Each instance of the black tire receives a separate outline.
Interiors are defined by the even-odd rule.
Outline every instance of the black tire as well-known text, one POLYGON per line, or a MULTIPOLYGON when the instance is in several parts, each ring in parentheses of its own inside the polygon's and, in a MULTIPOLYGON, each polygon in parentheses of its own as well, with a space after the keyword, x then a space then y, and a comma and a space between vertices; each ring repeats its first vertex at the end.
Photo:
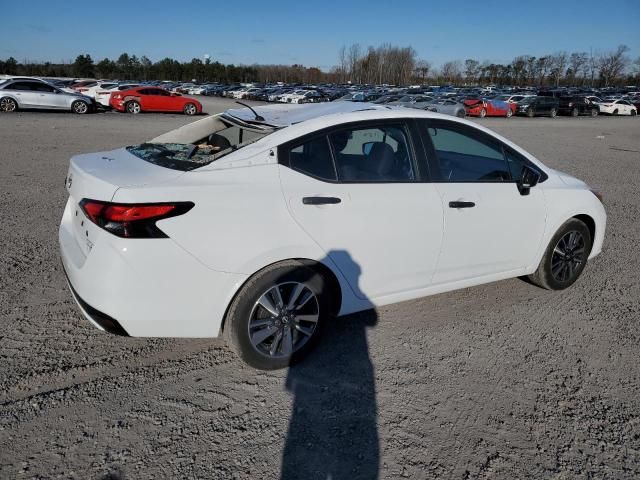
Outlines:
POLYGON ((196 114, 197 112, 197 107, 192 103, 186 103, 183 108, 183 112, 185 115, 192 116, 196 114))
POLYGON ((636 110, 632 110, 631 112, 631 116, 635 116, 637 115, 637 111, 636 110))
POLYGON ((128 101, 125 105, 125 110, 127 113, 134 114, 138 114, 142 112, 141 105, 136 101, 131 100, 133 101, 128 101))
POLYGON ((554 108, 552 108, 549 113, 550 118, 555 118, 557 114, 557 110, 554 108))
POLYGON ((618 115, 618 111, 616 108, 612 113, 612 115, 618 115))
MULTIPOLYGON (((233 349, 248 365, 261 370, 270 370, 284 368, 301 360, 312 350, 321 335, 323 325, 330 315, 329 300, 326 281, 320 273, 298 261, 290 260, 267 267, 257 273, 243 285, 231 304, 225 321, 224 334, 233 349), (307 300, 302 309, 293 308, 273 315, 259 303, 265 295, 273 299, 269 292, 277 288, 284 303, 288 303, 287 298, 292 298, 296 283, 303 285, 305 295, 312 294, 311 300, 307 300), (313 326, 312 332, 307 338, 298 333, 296 324, 302 326, 296 319, 298 315, 308 317, 317 315, 317 322, 305 323, 304 327, 307 331, 313 326), (284 338, 288 327, 290 335, 296 335, 290 344, 293 352, 290 356, 285 353, 284 338), (264 335, 255 335, 263 332, 266 336, 270 332, 259 345, 255 346, 251 340, 264 335), (267 323, 249 333, 255 327, 256 322, 267 323), (266 352, 267 348, 277 350, 274 352, 266 352), (296 337, 301 343, 297 346, 296 337), (312 315, 303 315, 313 311, 312 315), (317 306, 317 313, 313 312, 317 306)), ((279 307, 272 301, 272 306, 279 307)))
POLYGON ((465 118, 466 114, 466 112, 463 108, 462 110, 459 110, 456 115, 459 118, 465 118))
POLYGON ((591 117, 595 117, 598 116, 599 112, 599 110, 594 108, 595 109, 592 109, 590 113, 591 115, 591 117))
POLYGON ((580 114, 579 113, 578 109, 574 107, 571 111, 571 116, 576 117, 580 114))
POLYGON ((74 101, 71 106, 71 111, 76 114, 85 114, 89 113, 91 107, 90 106, 87 102, 80 100, 76 101, 74 101))
POLYGON ((572 218, 562 225, 551 240, 536 271, 528 277, 531 282, 543 288, 553 290, 561 290, 569 287, 577 280, 587 264, 587 259, 591 251, 592 241, 590 230, 580 219, 572 218), (563 245, 568 245, 566 240, 576 233, 581 237, 583 243, 579 242, 574 246, 567 249, 574 251, 566 256, 562 252, 566 251, 563 245), (560 273, 568 273, 566 277, 560 273))
POLYGON ((0 111, 8 113, 14 112, 18 110, 18 105, 16 101, 12 98, 8 97, 2 97, 4 98, 0 98, 0 111))
POLYGON ((533 118, 535 116, 535 112, 534 112, 533 108, 529 108, 526 113, 526 114, 529 118, 533 118))

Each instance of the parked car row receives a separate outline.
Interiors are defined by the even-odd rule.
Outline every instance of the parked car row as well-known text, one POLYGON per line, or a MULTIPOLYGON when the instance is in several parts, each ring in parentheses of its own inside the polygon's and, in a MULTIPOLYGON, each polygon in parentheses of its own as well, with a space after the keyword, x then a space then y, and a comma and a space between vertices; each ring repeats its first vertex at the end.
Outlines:
POLYGON ((599 114, 620 115, 636 115, 640 104, 640 89, 630 88, 623 90, 601 89, 565 89, 540 90, 530 87, 520 89, 491 86, 485 88, 424 86, 406 87, 354 85, 303 85, 261 84, 225 85, 216 83, 204 84, 152 81, 148 82, 81 79, 75 81, 26 78, 11 78, 0 83, 0 111, 14 111, 21 108, 64 109, 79 113, 87 113, 101 108, 136 114, 144 111, 167 112, 180 112, 191 115, 203 112, 201 102, 187 95, 220 96, 232 99, 296 104, 319 103, 332 101, 367 102, 421 109, 460 117, 469 116, 483 117, 487 116, 510 117, 514 115, 534 116, 581 115, 595 116, 599 114))
POLYGON ((135 114, 143 112, 179 112, 189 115, 202 114, 202 104, 196 99, 158 87, 144 86, 129 83, 124 84, 101 82, 80 82, 79 86, 56 86, 43 80, 31 78, 13 78, 0 83, 0 111, 11 112, 21 109, 67 110, 79 114, 94 112, 99 108, 110 108, 117 111, 135 114))

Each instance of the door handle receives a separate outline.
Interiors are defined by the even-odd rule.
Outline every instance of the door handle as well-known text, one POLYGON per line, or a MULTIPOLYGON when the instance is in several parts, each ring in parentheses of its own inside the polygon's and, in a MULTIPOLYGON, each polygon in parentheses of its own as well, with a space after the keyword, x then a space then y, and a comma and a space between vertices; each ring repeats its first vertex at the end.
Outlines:
POLYGON ((463 208, 470 208, 475 207, 475 203, 474 202, 462 201, 453 201, 449 202, 449 207, 458 209, 463 208))
POLYGON ((315 205, 336 204, 341 203, 341 199, 336 197, 311 196, 313 197, 303 197, 302 203, 306 205, 315 205))

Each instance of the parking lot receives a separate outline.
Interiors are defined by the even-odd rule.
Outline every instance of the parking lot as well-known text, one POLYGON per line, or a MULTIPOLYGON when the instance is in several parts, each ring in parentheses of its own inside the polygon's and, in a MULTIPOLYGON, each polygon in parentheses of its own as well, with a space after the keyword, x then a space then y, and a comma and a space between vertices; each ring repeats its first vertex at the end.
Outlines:
MULTIPOLYGON (((553 293, 514 279, 394 305, 337 320, 328 330, 321 346, 303 363, 287 371, 257 372, 239 361, 221 339, 188 340, 124 338, 101 333, 82 317, 69 293, 58 256, 57 229, 67 197, 63 185, 70 155, 138 143, 195 120, 179 114, 86 114, 20 112, 0 115, 0 231, 3 251, 0 275, 0 478, 138 479, 143 478, 323 478, 558 478, 637 478, 640 473, 640 301, 640 226, 640 121, 635 117, 475 119, 521 145, 549 166, 581 178, 603 193, 609 220, 603 253, 589 264, 576 286, 553 293)), ((204 111, 214 113, 236 105, 231 100, 203 98, 204 111)))

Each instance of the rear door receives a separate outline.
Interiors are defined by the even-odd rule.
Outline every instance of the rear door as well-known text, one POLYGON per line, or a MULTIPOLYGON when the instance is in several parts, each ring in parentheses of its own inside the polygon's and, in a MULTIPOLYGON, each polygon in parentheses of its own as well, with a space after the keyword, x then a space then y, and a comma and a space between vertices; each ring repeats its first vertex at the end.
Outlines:
POLYGON ((434 185, 426 181, 426 164, 423 147, 416 149, 413 142, 419 136, 412 123, 396 120, 351 124, 303 137, 278 148, 283 192, 293 218, 324 251, 346 278, 357 296, 370 299, 419 289, 430 285, 440 249, 442 236, 442 205, 434 185))
POLYGON ((542 188, 532 188, 529 195, 521 195, 515 182, 527 160, 493 137, 473 127, 454 122, 429 120, 421 122, 423 137, 429 149, 428 156, 434 181, 441 199, 444 216, 444 235, 440 258, 433 280, 434 284, 446 283, 523 269, 534 262, 543 235, 546 219, 546 206, 542 188))
POLYGON ((10 91, 17 99, 20 107, 31 108, 40 106, 38 104, 39 97, 33 88, 35 82, 25 81, 18 81, 9 85, 6 89, 10 91))

